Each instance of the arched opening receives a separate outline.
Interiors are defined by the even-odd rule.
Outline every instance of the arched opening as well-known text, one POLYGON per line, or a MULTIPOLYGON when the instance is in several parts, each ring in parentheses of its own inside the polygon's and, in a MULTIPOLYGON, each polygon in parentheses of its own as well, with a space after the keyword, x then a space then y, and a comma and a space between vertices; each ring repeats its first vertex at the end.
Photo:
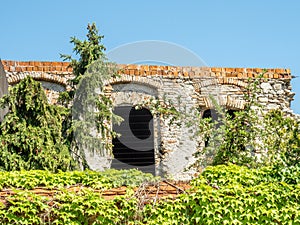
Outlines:
POLYGON ((226 113, 230 116, 231 119, 234 119, 235 117, 235 113, 239 111, 238 110, 230 109, 228 109, 226 113))
POLYGON ((136 109, 130 106, 121 106, 115 108, 114 113, 120 116, 125 120, 119 125, 114 125, 113 127, 114 131, 121 135, 120 137, 114 138, 112 142, 113 146, 113 152, 114 158, 111 167, 117 169, 125 169, 136 168, 144 172, 155 174, 154 144, 153 131, 153 117, 150 111, 144 108, 140 109, 136 109))
MULTIPOLYGON (((220 113, 214 109, 208 109, 203 112, 202 117, 203 119, 207 118, 211 118, 212 121, 216 121, 217 122, 215 126, 217 127, 215 128, 219 128, 222 123, 222 121, 220 119, 220 113)), ((235 113, 239 111, 237 110, 232 109, 228 109, 224 112, 233 120, 235 117, 235 113)), ((209 144, 209 138, 206 138, 204 141, 205 146, 206 148, 209 144)))
MULTIPOLYGON (((211 119, 211 121, 217 121, 219 118, 218 112, 214 109, 208 109, 204 111, 202 117, 204 119, 211 119)), ((204 144, 206 148, 209 144, 209 137, 208 137, 204 140, 204 144)), ((218 127, 219 125, 220 124, 215 125, 218 127)))

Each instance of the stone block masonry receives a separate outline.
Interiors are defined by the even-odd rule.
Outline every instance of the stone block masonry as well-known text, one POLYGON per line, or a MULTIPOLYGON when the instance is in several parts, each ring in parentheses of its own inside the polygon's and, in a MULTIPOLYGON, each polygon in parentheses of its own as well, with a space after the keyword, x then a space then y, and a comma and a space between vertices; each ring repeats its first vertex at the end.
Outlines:
MULTIPOLYGON (((7 81, 5 72, 2 64, 0 62, 0 99, 3 95, 7 94, 8 90, 8 83, 7 81)), ((0 122, 1 122, 4 116, 7 111, 7 109, 0 109, 0 122)))
MULTIPOLYGON (((205 111, 214 107, 209 96, 212 95, 220 105, 227 109, 238 110, 243 110, 244 104, 244 94, 250 78, 256 78, 264 71, 264 78, 259 80, 260 90, 257 97, 259 102, 263 105, 265 110, 278 108, 289 114, 293 113, 290 107, 294 94, 291 90, 291 83, 292 76, 289 69, 281 69, 239 68, 193 67, 162 66, 150 65, 118 65, 120 77, 109 80, 106 84, 106 94, 112 98, 115 107, 122 106, 134 106, 152 98, 162 101, 166 99, 174 104, 177 110, 187 112, 192 116, 195 110, 205 111)), ((153 114, 155 174, 179 180, 189 180, 196 171, 185 169, 195 161, 193 154, 204 144, 195 135, 197 128, 185 125, 179 126, 175 124, 170 125, 167 120, 153 114)), ((56 104, 59 93, 69 89, 68 81, 74 77, 68 62, 24 62, 3 60, 2 62, 9 85, 14 85, 28 75, 41 82, 51 103, 56 104)), ((108 160, 104 163, 99 160, 90 160, 91 167, 100 170, 107 166, 108 160)))

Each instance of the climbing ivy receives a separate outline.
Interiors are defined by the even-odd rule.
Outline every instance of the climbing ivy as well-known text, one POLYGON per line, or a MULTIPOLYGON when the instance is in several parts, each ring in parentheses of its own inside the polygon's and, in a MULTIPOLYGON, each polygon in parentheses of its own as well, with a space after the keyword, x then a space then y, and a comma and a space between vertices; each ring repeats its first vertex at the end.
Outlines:
MULTIPOLYGON (((277 168, 263 167, 259 169, 250 169, 246 167, 229 164, 209 167, 198 177, 191 182, 192 188, 185 193, 178 195, 176 199, 157 199, 144 205, 139 204, 140 198, 135 195, 133 190, 129 188, 126 195, 112 200, 104 200, 100 195, 92 189, 84 188, 80 191, 75 192, 62 190, 52 197, 45 197, 34 194, 29 190, 16 191, 16 194, 7 197, 0 205, 0 224, 149 224, 180 224, 184 225, 203 224, 300 224, 300 207, 299 198, 300 188, 299 183, 287 182, 283 181, 283 176, 276 176, 277 168)), ((82 182, 84 177, 90 178, 89 171, 86 176, 82 171, 81 174, 74 174, 63 178, 63 174, 57 175, 61 179, 65 179, 66 183, 76 182, 74 178, 82 182)), ((126 182, 120 171, 116 176, 126 182)), ((16 173, 12 178, 8 178, 9 182, 18 177, 16 173)), ((299 177, 299 172, 289 177, 299 177)), ((102 177, 99 173, 96 177, 102 177)))
POLYGON ((198 159, 194 166, 200 169, 206 165, 216 165, 230 163, 241 165, 245 165, 249 167, 259 167, 265 165, 293 166, 299 163, 300 153, 300 133, 299 122, 294 118, 290 117, 283 113, 280 109, 272 110, 266 112, 258 102, 257 97, 261 93, 260 82, 264 79, 262 73, 258 78, 252 79, 248 78, 248 85, 244 91, 244 98, 245 102, 244 109, 235 112, 233 116, 226 113, 216 102, 212 97, 212 101, 219 116, 218 120, 212 121, 212 119, 202 119, 202 114, 198 112, 199 135, 205 140, 209 140, 203 151, 198 151, 195 155, 198 159))
POLYGON ((118 170, 110 169, 102 172, 86 170, 84 171, 61 171, 54 173, 50 171, 35 170, 27 171, 18 171, 0 172, 0 189, 25 189, 29 190, 40 187, 52 189, 55 188, 59 189, 70 186, 75 185, 84 187, 88 187, 100 190, 124 186, 135 187, 145 182, 153 182, 159 180, 159 177, 154 177, 150 174, 142 173, 141 171, 133 169, 129 170, 118 170))

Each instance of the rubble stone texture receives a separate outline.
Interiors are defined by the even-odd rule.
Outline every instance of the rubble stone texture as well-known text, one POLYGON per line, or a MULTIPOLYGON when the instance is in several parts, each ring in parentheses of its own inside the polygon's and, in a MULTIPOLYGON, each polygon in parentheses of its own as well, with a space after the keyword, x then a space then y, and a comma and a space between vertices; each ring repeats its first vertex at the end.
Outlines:
MULTIPOLYGON (((130 105, 134 106, 152 97, 162 101, 167 99, 173 103, 178 111, 194 116, 196 110, 203 112, 214 107, 211 101, 210 95, 214 97, 221 106, 227 109, 238 110, 243 110, 244 104, 244 94, 250 78, 256 79, 264 70, 259 68, 226 68, 204 67, 187 67, 144 65, 118 65, 121 76, 106 82, 106 94, 112 98, 115 106, 130 105)), ((166 176, 178 180, 186 180, 192 177, 195 171, 185 169, 195 161, 193 154, 203 147, 204 143, 195 136, 197 129, 196 123, 192 128, 183 123, 181 127, 175 124, 170 125, 167 120, 153 114, 155 163, 156 175, 166 176)), ((3 65, 9 85, 14 85, 27 76, 31 76, 35 79, 41 81, 50 103, 55 104, 60 91, 69 90, 68 81, 74 77, 68 62, 28 62, 8 61, 2 60, 3 65)), ((279 108, 288 114, 293 114, 290 105, 294 95, 291 85, 292 76, 289 69, 267 69, 264 74, 264 78, 259 80, 261 89, 258 94, 258 100, 266 110, 279 108)), ((99 161, 96 166, 94 160, 92 167, 100 170, 104 168, 99 161)))

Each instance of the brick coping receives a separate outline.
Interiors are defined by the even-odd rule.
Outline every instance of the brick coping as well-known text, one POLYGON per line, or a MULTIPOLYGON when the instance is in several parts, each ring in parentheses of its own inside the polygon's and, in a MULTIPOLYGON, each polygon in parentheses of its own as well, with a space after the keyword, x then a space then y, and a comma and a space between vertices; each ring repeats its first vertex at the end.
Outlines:
MULTIPOLYGON (((186 66, 182 67, 178 66, 145 65, 140 65, 130 64, 126 65, 122 64, 118 64, 118 68, 120 68, 119 73, 124 75, 145 76, 161 76, 184 77, 205 77, 209 76, 214 77, 234 77, 243 78, 256 77, 264 71, 265 71, 264 78, 284 78, 291 79, 292 77, 290 69, 276 68, 265 69, 261 68, 240 68, 218 67, 192 67, 186 66)), ((62 62, 40 61, 21 61, 5 60, 1 60, 5 71, 14 73, 25 72, 43 72, 59 74, 72 74, 72 69, 69 62, 62 62)))

